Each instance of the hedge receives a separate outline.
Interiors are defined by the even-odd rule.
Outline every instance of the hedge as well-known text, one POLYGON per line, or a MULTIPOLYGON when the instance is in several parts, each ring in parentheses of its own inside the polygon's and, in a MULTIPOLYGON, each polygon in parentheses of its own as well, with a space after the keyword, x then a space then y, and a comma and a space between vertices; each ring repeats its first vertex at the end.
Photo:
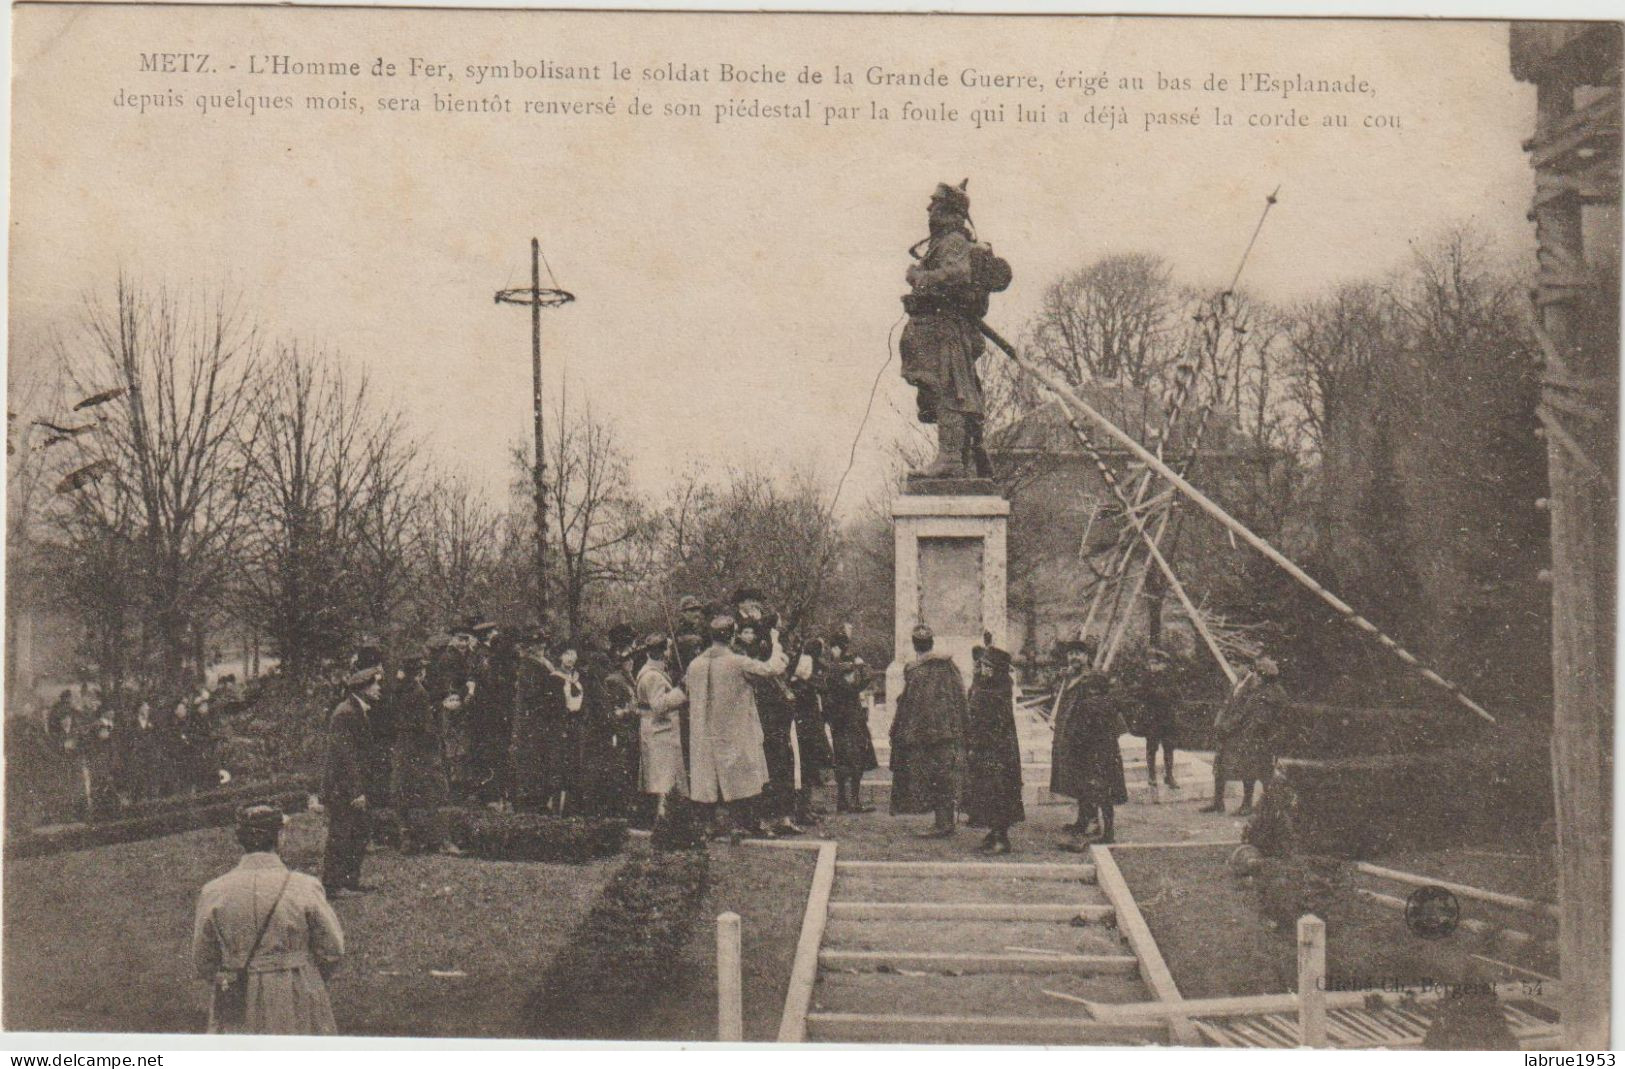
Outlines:
POLYGON ((540 1038, 591 1038, 625 1035, 632 1017, 646 1013, 658 989, 673 982, 672 968, 701 918, 703 900, 710 880, 708 852, 692 851, 644 855, 629 860, 603 888, 597 901, 548 968, 526 1005, 531 1034, 540 1038))
MULTIPOLYGON (((1293 702, 1282 709, 1274 735, 1277 755, 1290 758, 1323 759, 1414 753, 1420 751, 1459 747, 1489 741, 1488 725, 1465 719, 1458 708, 1355 707, 1293 702)), ((1217 742, 1212 726, 1222 702, 1182 702, 1177 712, 1179 746, 1194 750, 1216 750, 1217 742)))
POLYGON ((124 821, 240 799, 240 804, 273 794, 282 794, 300 790, 311 793, 316 791, 317 778, 313 776, 285 775, 187 794, 174 794, 134 803, 121 809, 92 818, 95 822, 124 821))
POLYGON ((1437 848, 1504 835, 1509 819, 1540 823, 1552 816, 1552 786, 1549 751, 1539 740, 1516 740, 1415 754, 1313 761, 1288 759, 1277 762, 1276 773, 1244 838, 1269 856, 1303 853, 1353 858, 1374 857, 1400 849, 1437 848))
POLYGON ((62 826, 48 831, 34 831, 6 836, 5 851, 7 861, 116 844, 234 823, 238 810, 245 804, 260 803, 281 807, 285 812, 301 812, 308 802, 309 791, 302 787, 296 789, 245 791, 225 800, 208 794, 200 804, 117 821, 62 826))

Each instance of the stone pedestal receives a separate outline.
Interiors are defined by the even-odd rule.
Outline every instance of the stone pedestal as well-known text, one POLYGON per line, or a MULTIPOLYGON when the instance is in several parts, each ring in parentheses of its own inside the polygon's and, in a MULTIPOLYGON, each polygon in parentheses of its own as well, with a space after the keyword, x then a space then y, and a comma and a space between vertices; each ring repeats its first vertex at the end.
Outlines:
POLYGON ((992 633, 994 643, 1006 649, 1007 539, 1008 501, 994 494, 937 494, 905 493, 894 500, 895 592, 894 658, 887 672, 888 703, 894 703, 902 687, 904 665, 915 656, 910 637, 913 628, 922 621, 934 631, 936 648, 953 654, 969 686, 972 664, 970 650, 981 642, 984 631, 992 633))

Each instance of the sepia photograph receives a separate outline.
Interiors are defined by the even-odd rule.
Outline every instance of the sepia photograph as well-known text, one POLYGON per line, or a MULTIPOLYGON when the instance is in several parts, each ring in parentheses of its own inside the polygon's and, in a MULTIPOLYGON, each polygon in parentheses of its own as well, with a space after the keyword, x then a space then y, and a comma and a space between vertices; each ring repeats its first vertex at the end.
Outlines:
POLYGON ((628 1044, 1179 1048, 1608 1051, 1611 1041, 1621 204, 1621 21, 1158 15, 552 10, 41 1, 11 4, 1 1044, 54 1051, 124 1036, 130 1051, 207 1036, 224 1052, 297 1037, 628 1044))

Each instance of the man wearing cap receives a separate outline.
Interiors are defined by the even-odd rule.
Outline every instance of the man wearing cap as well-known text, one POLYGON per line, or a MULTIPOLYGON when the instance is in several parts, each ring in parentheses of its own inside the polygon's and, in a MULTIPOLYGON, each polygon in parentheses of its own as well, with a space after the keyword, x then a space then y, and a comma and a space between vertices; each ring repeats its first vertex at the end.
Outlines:
POLYGON ((641 642, 646 658, 638 674, 636 682, 640 751, 639 790, 650 802, 646 803, 657 821, 667 808, 667 797, 674 792, 682 796, 687 794, 686 773, 680 737, 679 710, 687 704, 687 695, 672 683, 665 663, 669 644, 664 635, 652 633, 641 642))
POLYGON ((1025 820, 1020 747, 1014 716, 1014 681, 1011 673, 1012 659, 1008 652, 990 645, 973 649, 976 674, 969 693, 966 737, 967 784, 964 804, 971 823, 990 829, 979 850, 1000 855, 1012 852, 1008 832, 1011 825, 1025 820))
POLYGON ((691 799, 702 804, 727 803, 737 830, 756 830, 760 823, 755 804, 769 778, 763 743, 763 731, 750 681, 777 677, 787 668, 787 658, 779 643, 777 629, 770 630, 768 658, 758 659, 730 649, 736 626, 732 616, 718 615, 709 622, 710 646, 692 661, 685 676, 684 690, 689 697, 690 721, 689 783, 691 799))
MULTIPOLYGON (((1053 793, 1075 798, 1079 809, 1076 822, 1064 829, 1080 836, 1086 834, 1094 816, 1099 815, 1102 843, 1113 843, 1115 806, 1127 803, 1126 783, 1118 740, 1127 729, 1114 701, 1109 678, 1091 667, 1095 654, 1094 644, 1086 639, 1075 639, 1064 643, 1068 673, 1058 692, 1055 707, 1050 789, 1053 793)), ((1080 844, 1070 842, 1066 847, 1082 848, 1080 844)))
POLYGON ((925 838, 947 838, 954 834, 962 766, 967 704, 966 689, 959 669, 947 652, 934 649, 934 633, 922 623, 914 628, 910 636, 916 657, 905 666, 903 688, 898 697, 890 735, 893 778, 891 809, 893 815, 932 812, 935 819, 932 829, 919 834, 925 838))
POLYGON ((967 183, 954 186, 939 183, 928 204, 929 236, 923 256, 907 270, 906 279, 912 291, 902 299, 909 318, 899 343, 903 378, 917 390, 917 416, 922 423, 937 424, 938 454, 920 474, 931 478, 967 475, 966 460, 974 462, 971 474, 992 475, 980 444, 984 399, 975 365, 984 348, 979 323, 987 311, 989 289, 1008 286, 1008 278, 990 281, 977 270, 978 257, 991 257, 991 250, 978 244, 970 228, 967 183))
POLYGON ((1153 647, 1148 650, 1144 669, 1136 683, 1136 733, 1145 738, 1148 783, 1154 790, 1157 785, 1157 756, 1160 749, 1163 756, 1164 782, 1172 791, 1181 789, 1175 778, 1175 736, 1177 724, 1178 689, 1169 666, 1169 657, 1163 650, 1153 647))
POLYGON ((401 677, 390 698, 396 717, 394 749, 394 804, 400 816, 402 854, 433 852, 443 847, 445 838, 439 826, 438 809, 446 803, 449 791, 441 710, 425 686, 426 664, 421 656, 406 657, 399 668, 401 677))
POLYGON ((287 869, 278 853, 284 817, 280 810, 264 805, 245 808, 237 816, 237 839, 245 852, 235 869, 205 884, 197 903, 192 942, 192 957, 196 975, 212 985, 207 1032, 329 1036, 337 1031, 325 983, 344 955, 344 936, 339 922, 315 877, 287 869))
POLYGON ((372 744, 369 714, 381 695, 381 668, 373 667, 351 673, 344 682, 348 693, 331 714, 327 735, 327 762, 321 800, 328 813, 329 825, 324 857, 322 881, 330 897, 338 898, 347 892, 362 892, 360 873, 371 831, 370 801, 366 794, 369 772, 365 762, 372 744))
POLYGON ((1272 778, 1274 763, 1274 730, 1288 698, 1279 681, 1279 667, 1271 657, 1261 655, 1254 662, 1252 669, 1240 680, 1215 720, 1215 732, 1219 740, 1214 766, 1214 799, 1202 812, 1223 813, 1225 809, 1224 789, 1230 779, 1243 782, 1243 802, 1235 815, 1246 816, 1252 813, 1255 786, 1272 778))

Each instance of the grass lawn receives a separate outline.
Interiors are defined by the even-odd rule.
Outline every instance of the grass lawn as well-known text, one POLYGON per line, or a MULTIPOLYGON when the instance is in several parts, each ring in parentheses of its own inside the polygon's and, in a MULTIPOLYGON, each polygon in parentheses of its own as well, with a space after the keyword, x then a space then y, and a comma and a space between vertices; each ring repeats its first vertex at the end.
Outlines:
MULTIPOLYGON (((1291 992, 1296 986, 1296 940, 1293 931, 1272 929, 1256 907, 1257 897, 1250 880, 1232 877, 1225 863, 1233 847, 1119 849, 1113 853, 1182 994, 1189 999, 1291 992)), ((1443 940, 1424 940, 1409 933, 1401 914, 1354 897, 1328 933, 1327 969, 1330 982, 1434 980, 1453 983, 1477 979, 1482 973, 1467 956, 1479 949, 1474 939, 1462 930, 1443 940)))
MULTIPOLYGON (((518 1014, 530 989, 619 862, 615 859, 580 865, 487 861, 469 858, 410 858, 381 850, 370 855, 363 874, 378 893, 337 902, 350 954, 330 987, 339 1026, 344 1033, 498 1037, 518 1034, 518 1014), (441 979, 430 970, 465 973, 441 979)), ((7 1030, 169 1032, 201 1032, 206 1018, 206 990, 191 977, 189 945, 196 896, 203 883, 233 866, 240 854, 229 829, 212 829, 6 864, 4 876, 4 1026, 7 1030)), ((309 815, 295 818, 286 837, 284 855, 294 868, 318 872, 324 824, 309 815)))

